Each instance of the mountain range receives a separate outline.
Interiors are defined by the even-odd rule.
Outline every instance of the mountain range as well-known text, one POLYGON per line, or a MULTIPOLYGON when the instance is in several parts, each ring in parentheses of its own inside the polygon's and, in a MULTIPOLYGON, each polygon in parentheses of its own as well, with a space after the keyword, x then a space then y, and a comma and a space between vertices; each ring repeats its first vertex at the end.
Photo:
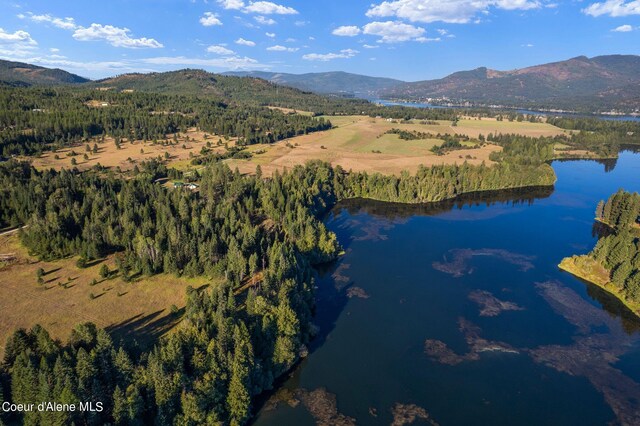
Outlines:
POLYGON ((458 101, 467 101, 477 104, 501 104, 511 106, 534 107, 538 106, 573 109, 584 109, 584 107, 636 109, 640 107, 640 56, 630 55, 608 55, 591 58, 581 56, 567 60, 508 71, 493 70, 483 67, 468 71, 457 72, 441 79, 421 81, 401 84, 381 91, 380 96, 384 98, 396 98, 406 100, 424 100, 432 98, 446 98, 458 101))
POLYGON ((410 101, 469 102, 474 105, 500 105, 512 107, 562 109, 592 112, 616 109, 627 111, 640 111, 640 55, 608 55, 589 58, 582 56, 567 60, 507 71, 500 71, 483 67, 468 71, 457 72, 440 79, 412 82, 340 72, 293 74, 257 71, 216 74, 200 70, 187 70, 142 74, 135 73, 94 81, 57 69, 50 69, 29 64, 0 60, 0 84, 16 86, 69 84, 123 90, 128 89, 163 93, 206 96, 255 98, 263 102, 294 96, 301 91, 373 99, 377 98, 410 101))
POLYGON ((352 95, 365 98, 376 97, 382 91, 404 83, 403 81, 389 78, 367 76, 339 71, 301 74, 294 74, 258 71, 250 71, 246 72, 229 72, 224 74, 243 77, 254 77, 264 79, 278 84, 318 93, 331 94, 352 95))

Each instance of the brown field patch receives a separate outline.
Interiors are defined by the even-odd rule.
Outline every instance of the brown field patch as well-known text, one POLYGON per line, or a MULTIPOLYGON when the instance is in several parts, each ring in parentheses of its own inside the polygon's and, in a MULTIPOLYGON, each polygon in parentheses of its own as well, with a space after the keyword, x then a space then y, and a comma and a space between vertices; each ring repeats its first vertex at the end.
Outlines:
MULTIPOLYGON (((213 152, 224 152, 224 146, 215 146, 220 138, 224 142, 224 138, 194 129, 190 129, 186 132, 179 134, 177 143, 173 140, 173 135, 167 139, 173 145, 163 145, 161 140, 157 144, 141 141, 122 141, 118 150, 112 137, 106 137, 102 143, 99 138, 94 138, 90 141, 77 144, 77 146, 60 149, 55 152, 45 152, 39 157, 30 157, 33 166, 39 169, 47 169, 52 168, 57 170, 76 167, 80 170, 86 170, 98 164, 107 167, 119 167, 124 171, 130 170, 143 161, 160 158, 165 161, 165 153, 169 153, 168 165, 174 164, 180 168, 188 168, 192 156, 198 156, 202 148, 206 146, 207 141, 211 142, 213 152), (95 143, 98 147, 98 152, 85 151, 87 143, 92 148, 95 143), (73 150, 77 155, 71 157, 67 155, 73 150), (76 159, 77 165, 72 165, 72 157, 76 159), (88 160, 82 158, 87 153, 88 160)), ((235 144, 231 140, 230 145, 235 144)))
POLYGON ((286 114, 297 114, 309 116, 313 115, 313 112, 307 111, 303 111, 290 108, 281 107, 273 106, 267 106, 267 108, 274 110, 280 111, 286 114))
POLYGON ((406 141, 399 139, 397 135, 385 134, 388 130, 395 128, 433 133, 455 133, 443 124, 433 125, 419 124, 419 122, 403 123, 362 116, 342 116, 338 117, 328 117, 336 127, 330 130, 296 137, 270 145, 254 145, 247 149, 255 155, 250 159, 246 160, 231 159, 226 161, 232 169, 236 167, 243 173, 253 173, 259 164, 265 175, 270 175, 276 170, 282 170, 303 164, 310 160, 323 160, 342 167, 347 170, 398 174, 403 171, 415 172, 420 165, 429 166, 441 164, 461 164, 465 161, 471 164, 491 163, 488 155, 502 148, 492 145, 487 145, 481 148, 456 150, 441 156, 436 155, 429 150, 435 145, 439 145, 443 141, 436 139, 427 139, 406 141))
POLYGON ((116 340, 134 338, 142 345, 147 345, 166 333, 179 322, 180 316, 171 312, 172 304, 181 310, 186 304, 186 288, 190 285, 197 288, 212 282, 205 278, 187 279, 165 274, 139 279, 126 283, 117 275, 109 279, 103 280, 98 273, 103 263, 112 271, 116 269, 114 259, 110 256, 83 269, 76 267, 76 257, 50 262, 44 262, 30 256, 20 242, 17 233, 0 235, 0 254, 12 254, 12 261, 0 263, 0 310, 2 317, 0 324, 0 357, 3 353, 6 340, 16 328, 27 328, 40 324, 48 330, 52 337, 65 341, 76 324, 89 321, 108 329, 116 340), (45 284, 38 284, 36 272, 42 267, 46 274, 43 278, 45 284), (90 285, 93 279, 97 280, 97 285, 90 285), (67 284, 66 288, 59 284, 67 284))

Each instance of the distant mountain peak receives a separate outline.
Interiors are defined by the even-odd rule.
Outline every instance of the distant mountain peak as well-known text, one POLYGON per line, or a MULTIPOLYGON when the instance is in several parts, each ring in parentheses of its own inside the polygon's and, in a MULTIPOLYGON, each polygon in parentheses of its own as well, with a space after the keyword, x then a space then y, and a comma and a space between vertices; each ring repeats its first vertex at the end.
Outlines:
POLYGON ((28 86, 33 85, 46 85, 75 84, 84 83, 90 80, 63 70, 47 68, 25 63, 0 60, 0 82, 10 85, 28 86))
POLYGON ((567 60, 538 65, 507 71, 492 70, 485 67, 481 67, 467 71, 460 71, 440 79, 401 84, 386 90, 382 93, 383 97, 411 100, 420 100, 438 98, 444 98, 481 104, 499 104, 515 106, 545 106, 551 108, 588 108, 593 107, 609 109, 619 108, 635 110, 640 108, 640 56, 630 55, 608 55, 591 58, 579 56, 567 60))
POLYGON ((367 76, 340 71, 334 71, 314 73, 296 74, 281 73, 261 71, 249 71, 245 72, 231 72, 225 73, 225 75, 257 77, 280 84, 297 88, 302 90, 328 94, 350 94, 362 97, 366 97, 375 96, 380 90, 389 88, 397 85, 403 83, 402 81, 388 78, 367 76))

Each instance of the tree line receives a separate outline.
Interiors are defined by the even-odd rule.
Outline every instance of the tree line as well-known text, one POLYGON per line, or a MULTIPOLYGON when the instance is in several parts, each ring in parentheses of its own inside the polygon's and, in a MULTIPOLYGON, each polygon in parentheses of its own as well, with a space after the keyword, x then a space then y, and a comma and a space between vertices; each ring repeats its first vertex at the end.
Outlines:
POLYGON ((623 295, 626 299, 636 303, 640 303, 640 194, 620 190, 614 194, 610 196, 608 200, 599 202, 596 211, 596 219, 608 225, 612 232, 601 237, 594 248, 587 256, 599 262, 608 272, 611 284, 614 288, 616 293, 623 295))

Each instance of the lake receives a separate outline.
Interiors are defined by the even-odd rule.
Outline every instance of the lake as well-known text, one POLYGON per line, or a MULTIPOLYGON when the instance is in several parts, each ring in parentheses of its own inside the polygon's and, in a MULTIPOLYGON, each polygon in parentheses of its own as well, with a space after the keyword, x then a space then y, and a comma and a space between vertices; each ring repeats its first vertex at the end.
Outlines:
POLYGON ((562 257, 591 251, 601 230, 593 221, 596 204, 620 188, 640 192, 640 154, 625 151, 614 165, 588 161, 553 162, 558 179, 555 188, 497 193, 426 206, 410 206, 351 199, 336 206, 326 219, 327 226, 337 234, 346 254, 320 272, 316 284, 318 337, 311 343, 309 354, 266 401, 261 401, 254 425, 380 425, 425 424, 456 425, 484 424, 501 425, 600 425, 612 422, 631 424, 640 422, 640 322, 612 297, 556 268, 562 257))
MULTIPOLYGON (((506 108, 506 107, 501 110, 510 110, 516 113, 531 115, 554 116, 562 116, 582 118, 596 118, 604 120, 619 121, 633 121, 640 122, 640 115, 629 115, 589 114, 566 112, 558 112, 540 111, 518 108, 514 109, 506 108)), ((428 103, 412 102, 400 102, 378 99, 369 99, 370 102, 386 106, 403 106, 415 108, 452 109, 467 109, 470 107, 456 106, 448 106, 436 105, 428 103)), ((500 110, 498 107, 496 111, 500 110)))

